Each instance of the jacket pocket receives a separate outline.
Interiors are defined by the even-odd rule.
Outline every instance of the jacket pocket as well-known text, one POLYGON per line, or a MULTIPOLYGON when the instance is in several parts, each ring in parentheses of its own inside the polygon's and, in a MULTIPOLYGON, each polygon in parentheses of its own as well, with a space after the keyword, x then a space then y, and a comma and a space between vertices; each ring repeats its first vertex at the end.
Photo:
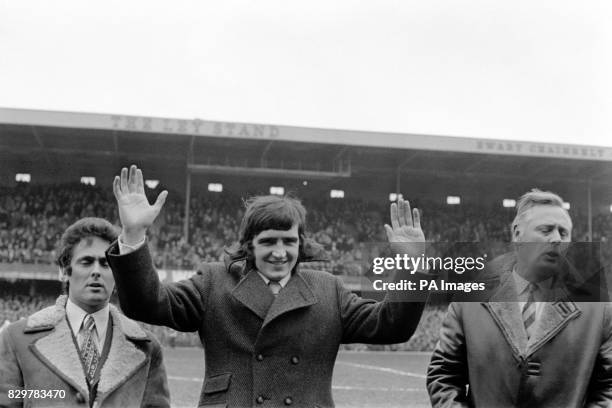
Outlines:
POLYGON ((232 373, 225 373, 210 377, 206 379, 203 387, 199 403, 198 405, 212 408, 211 405, 218 407, 225 407, 227 403, 227 395, 231 380, 232 373))

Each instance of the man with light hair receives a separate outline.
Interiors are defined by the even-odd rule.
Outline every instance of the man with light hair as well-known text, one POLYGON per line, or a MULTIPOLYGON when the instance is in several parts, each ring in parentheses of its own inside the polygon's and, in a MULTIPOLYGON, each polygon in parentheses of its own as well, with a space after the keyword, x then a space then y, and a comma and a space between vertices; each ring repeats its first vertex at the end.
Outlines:
POLYGON ((569 213, 563 207, 563 200, 556 194, 535 189, 521 196, 517 206, 517 213, 512 225, 513 250, 490 263, 487 273, 495 273, 492 288, 481 302, 457 302, 451 304, 440 333, 440 339, 432 356, 427 377, 427 387, 433 407, 581 407, 610 406, 612 402, 612 317, 609 303, 576 302, 575 293, 570 290, 564 271, 567 267, 566 252, 571 241, 572 223, 569 213))

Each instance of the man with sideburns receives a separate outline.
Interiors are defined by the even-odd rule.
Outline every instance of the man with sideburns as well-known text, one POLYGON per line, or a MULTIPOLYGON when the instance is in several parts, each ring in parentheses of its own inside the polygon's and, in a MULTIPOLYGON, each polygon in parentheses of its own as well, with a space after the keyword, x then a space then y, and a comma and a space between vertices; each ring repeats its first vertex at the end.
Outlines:
POLYGON ((117 238, 118 230, 111 224, 102 218, 84 218, 69 226, 62 236, 58 249, 57 263, 60 269, 60 278, 68 293, 59 297, 54 306, 48 307, 10 325, 0 333, 0 407, 170 407, 167 382, 160 345, 151 334, 120 313, 109 301, 115 285, 105 254, 107 248, 117 238))
MULTIPOLYGON (((317 245, 306 239, 306 210, 296 198, 261 195, 249 200, 240 227, 237 244, 229 250, 224 263, 205 263, 190 279, 168 284, 160 283, 147 248, 145 234, 161 210, 167 195, 164 190, 152 206, 145 196, 142 171, 134 166, 129 169, 124 168, 113 182, 123 230, 118 241, 109 248, 107 255, 117 283, 120 302, 127 316, 153 324, 167 326, 180 331, 198 331, 205 353, 205 377, 198 406, 260 407, 265 406, 332 407, 331 380, 339 344, 358 342, 384 344, 408 341, 417 326, 424 306, 423 302, 404 302, 401 294, 391 293, 381 302, 363 299, 346 289, 339 278, 331 274, 304 268, 301 264, 314 259, 317 245)), ((391 224, 384 227, 394 250, 416 256, 423 254, 425 243, 418 210, 411 211, 407 200, 391 204, 391 224)), ((417 278, 427 279, 428 275, 417 273, 417 278)))

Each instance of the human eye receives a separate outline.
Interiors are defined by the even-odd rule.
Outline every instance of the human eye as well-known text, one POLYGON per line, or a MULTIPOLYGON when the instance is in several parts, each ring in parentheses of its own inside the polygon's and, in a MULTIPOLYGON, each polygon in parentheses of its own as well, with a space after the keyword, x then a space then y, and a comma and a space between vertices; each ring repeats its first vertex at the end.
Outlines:
POLYGON ((545 234, 549 234, 552 230, 553 229, 549 226, 542 226, 538 228, 539 231, 545 234))
POLYGON ((85 258, 81 258, 78 263, 82 265, 87 266, 91 265, 93 263, 93 259, 89 257, 83 257, 85 258))
POLYGON ((276 241, 270 238, 263 238, 258 240, 258 243, 262 245, 271 245, 276 241))
POLYGON ((284 241, 285 244, 288 245, 296 245, 298 243, 298 239, 296 238, 285 238, 284 241))

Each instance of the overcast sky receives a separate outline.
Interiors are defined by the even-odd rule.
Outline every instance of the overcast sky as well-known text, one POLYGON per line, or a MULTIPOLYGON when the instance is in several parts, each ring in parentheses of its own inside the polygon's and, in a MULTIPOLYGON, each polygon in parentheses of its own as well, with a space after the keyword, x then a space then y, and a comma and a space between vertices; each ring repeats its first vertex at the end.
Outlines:
POLYGON ((612 146, 612 3, 608 0, 571 1, 563 0, 472 0, 324 1, 250 0, 141 2, 113 1, 0 1, 0 107, 126 114, 316 127, 572 143, 612 146))

